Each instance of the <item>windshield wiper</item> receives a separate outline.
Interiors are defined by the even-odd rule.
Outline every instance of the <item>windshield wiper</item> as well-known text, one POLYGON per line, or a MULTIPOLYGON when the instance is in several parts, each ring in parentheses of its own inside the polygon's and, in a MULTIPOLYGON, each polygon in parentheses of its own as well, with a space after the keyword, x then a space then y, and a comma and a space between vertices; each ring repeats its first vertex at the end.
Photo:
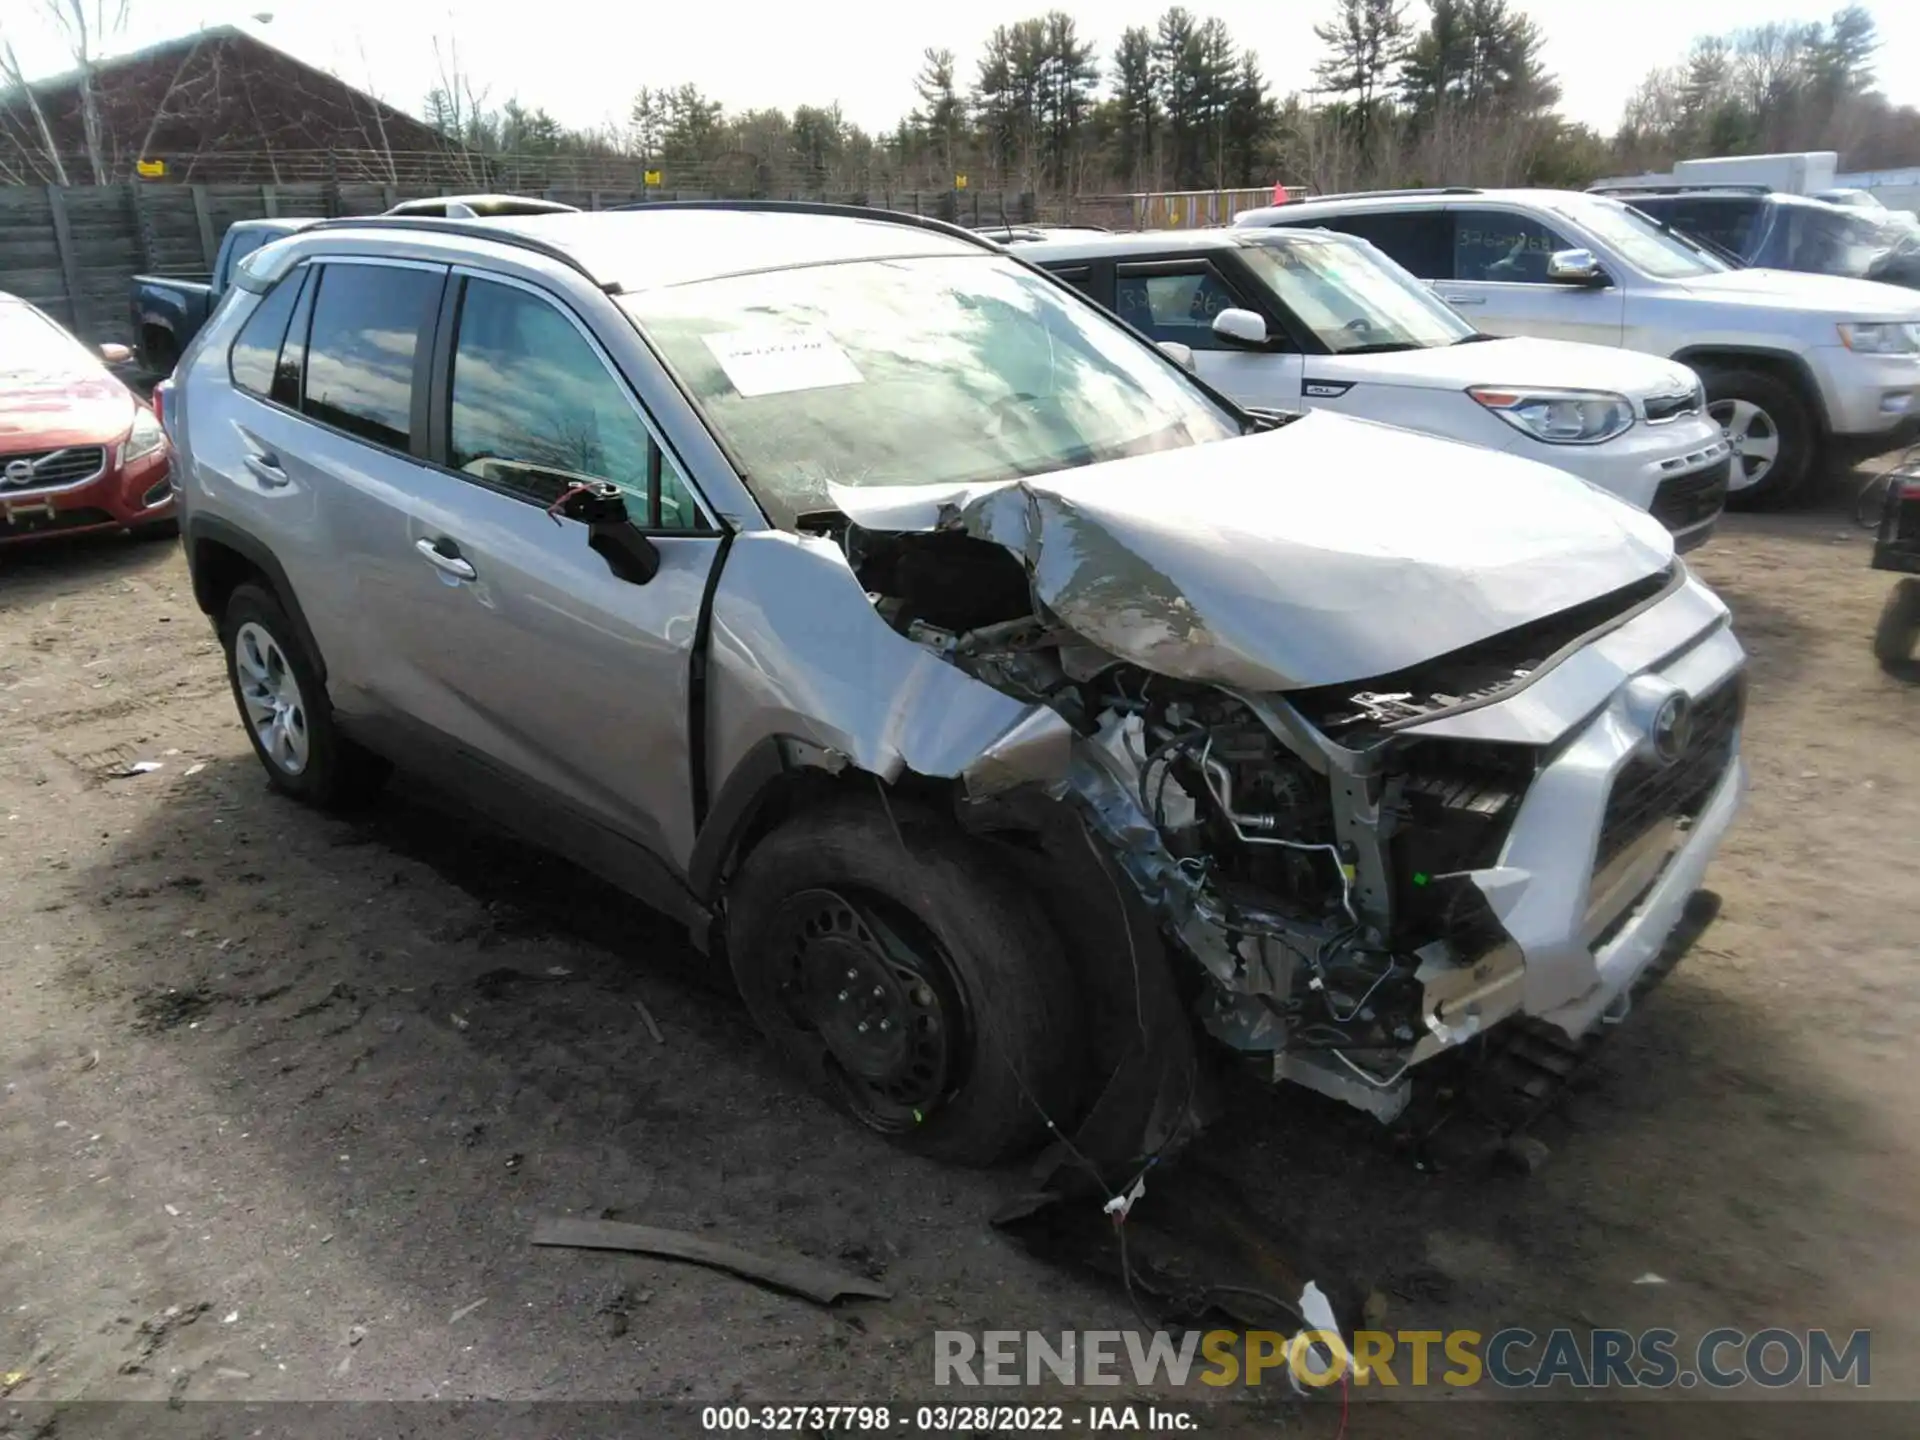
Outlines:
POLYGON ((1425 348, 1413 342, 1398 341, 1396 342, 1379 342, 1335 350, 1334 354, 1338 356, 1350 356, 1401 352, 1425 348))

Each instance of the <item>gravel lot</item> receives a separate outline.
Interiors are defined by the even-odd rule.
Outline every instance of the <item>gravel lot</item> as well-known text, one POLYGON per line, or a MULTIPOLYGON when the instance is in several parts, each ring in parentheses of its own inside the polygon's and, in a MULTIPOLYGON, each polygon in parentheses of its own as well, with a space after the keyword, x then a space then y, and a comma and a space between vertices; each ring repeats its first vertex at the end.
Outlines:
MULTIPOLYGON (((840 1122, 775 1071, 729 990, 667 925, 526 847, 485 834, 405 786, 366 822, 328 820, 271 796, 237 725, 212 632, 194 607, 177 545, 112 541, 7 552, 0 559, 0 860, 0 1367, 28 1421, 38 1400, 404 1399, 865 1401, 928 1393, 935 1328, 1093 1329, 1134 1323, 1117 1286, 1028 1255, 986 1225, 1011 1177, 958 1173, 906 1157, 840 1122), (795 1249, 883 1277, 896 1298, 827 1311, 691 1265, 528 1246, 535 1217, 604 1215, 795 1249)), ((1389 1326, 1872 1327, 1874 1393, 1920 1399, 1920 1127, 1904 1075, 1920 1016, 1914 871, 1920 863, 1920 694, 1878 674, 1867 641, 1891 578, 1867 571, 1868 539, 1835 513, 1729 521, 1696 565, 1728 598, 1753 659, 1752 806, 1710 878, 1726 902, 1719 922, 1540 1132, 1553 1156, 1534 1176, 1418 1172, 1308 1096, 1252 1096, 1204 1142, 1205 1162, 1256 1205, 1300 1271, 1381 1295, 1389 1326)), ((1272 1388, 1211 1431, 1254 1421, 1298 1434, 1564 1433, 1586 1406, 1509 1404, 1299 1405, 1272 1388)), ((1689 1404, 1610 1423, 1609 1433, 1755 1434, 1749 1408, 1689 1404)), ((1840 1421, 1853 1434, 1915 1410, 1854 1404, 1840 1421)))

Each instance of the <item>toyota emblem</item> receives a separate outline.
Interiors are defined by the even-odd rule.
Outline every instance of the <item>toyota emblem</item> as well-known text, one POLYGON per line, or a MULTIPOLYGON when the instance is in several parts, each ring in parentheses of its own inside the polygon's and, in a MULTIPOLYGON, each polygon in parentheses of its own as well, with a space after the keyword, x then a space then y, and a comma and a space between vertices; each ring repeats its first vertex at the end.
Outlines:
POLYGON ((10 485, 23 485, 29 483, 34 478, 35 470, 32 462, 22 459, 17 459, 7 463, 0 473, 0 481, 10 485))
POLYGON ((1667 698, 1656 713, 1650 732, 1651 745, 1657 758, 1664 764, 1672 765, 1689 749, 1693 728, 1693 717, 1690 703, 1686 694, 1676 693, 1667 698))

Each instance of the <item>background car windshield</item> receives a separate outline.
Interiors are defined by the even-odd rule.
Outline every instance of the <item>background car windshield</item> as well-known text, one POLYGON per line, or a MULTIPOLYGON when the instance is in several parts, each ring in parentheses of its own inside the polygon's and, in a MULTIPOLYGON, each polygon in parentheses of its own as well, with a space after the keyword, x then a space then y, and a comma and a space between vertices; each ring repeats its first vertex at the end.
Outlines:
POLYGON ((1241 434, 1240 421, 1095 307, 1007 259, 966 256, 844 263, 761 272, 641 293, 623 303, 665 356, 777 525, 829 504, 827 485, 958 484, 1030 476, 1151 451, 1206 443, 1241 434))
POLYGON ((1781 215, 1788 227, 1787 268, 1810 272, 1865 278, 1885 256, 1908 238, 1898 229, 1862 213, 1795 205, 1781 215))
POLYGON ((1288 235, 1243 247, 1243 257, 1268 288, 1335 353, 1385 348, 1431 348, 1453 344, 1472 336, 1476 331, 1418 281, 1368 245, 1340 239, 1288 235))
POLYGON ((1678 279, 1725 272, 1733 268, 1712 255, 1675 237, 1644 215, 1619 202, 1603 197, 1571 197, 1559 207, 1562 214, 1582 225, 1642 273, 1653 278, 1678 279))
POLYGON ((64 330, 26 305, 9 303, 0 305, 0 373, 19 374, 51 373, 68 374, 91 368, 89 353, 64 330))

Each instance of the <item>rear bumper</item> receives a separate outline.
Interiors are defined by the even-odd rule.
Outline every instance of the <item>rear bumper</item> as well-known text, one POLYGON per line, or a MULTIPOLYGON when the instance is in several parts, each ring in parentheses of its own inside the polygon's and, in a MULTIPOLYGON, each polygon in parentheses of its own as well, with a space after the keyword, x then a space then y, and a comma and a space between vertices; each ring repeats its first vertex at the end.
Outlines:
POLYGON ((171 454, 165 449, 122 466, 111 463, 99 476, 72 485, 35 490, 0 489, 0 545, 22 544, 63 535, 122 530, 169 521, 177 516, 177 497, 171 479, 171 454))

